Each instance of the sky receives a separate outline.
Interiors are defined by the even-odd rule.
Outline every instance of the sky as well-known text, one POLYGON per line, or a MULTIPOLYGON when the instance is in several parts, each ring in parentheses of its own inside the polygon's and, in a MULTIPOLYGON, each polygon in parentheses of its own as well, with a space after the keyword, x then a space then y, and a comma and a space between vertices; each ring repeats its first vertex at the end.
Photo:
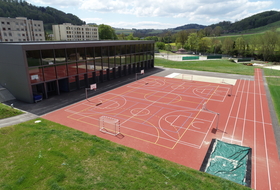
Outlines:
POLYGON ((52 7, 64 12, 74 14, 87 23, 105 24, 116 28, 133 29, 131 28, 142 29, 164 29, 173 28, 189 24, 211 25, 223 21, 228 21, 235 22, 258 13, 271 10, 280 11, 280 4, 279 0, 172 0, 102 0, 37 0, 25 0, 35 6, 52 7))

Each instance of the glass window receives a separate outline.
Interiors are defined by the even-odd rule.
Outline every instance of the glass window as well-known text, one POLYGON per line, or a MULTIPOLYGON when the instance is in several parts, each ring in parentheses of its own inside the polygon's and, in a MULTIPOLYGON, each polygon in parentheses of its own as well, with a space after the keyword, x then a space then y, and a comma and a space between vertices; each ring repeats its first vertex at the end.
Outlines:
POLYGON ((108 56, 108 47, 106 46, 107 47, 102 47, 102 57, 104 57, 108 56))
POLYGON ((109 56, 115 56, 115 46, 109 46, 109 56))
POLYGON ((135 45, 131 45, 131 53, 135 53, 135 47, 136 49, 135 45))
POLYGON ((77 48, 77 49, 78 58, 77 56, 78 60, 86 60, 86 53, 85 48, 77 48))
POLYGON ((132 55, 126 55, 126 64, 128 64, 132 63, 131 60, 132 55))
POLYGON ((94 60, 91 60, 87 61, 87 71, 89 72, 91 72, 95 71, 95 61, 94 60))
POLYGON ((78 56, 75 48, 70 48, 72 49, 66 49, 67 55, 67 61, 70 62, 77 61, 77 60, 79 56, 78 56))
POLYGON ((78 73, 86 73, 87 72, 86 67, 86 62, 84 61, 80 61, 82 62, 78 62, 77 66, 78 64, 78 73))
POLYGON ((126 46, 124 45, 122 46, 121 47, 121 53, 122 55, 126 54, 126 46))
POLYGON ((76 63, 70 63, 72 64, 68 64, 68 74, 69 76, 74 75, 78 74, 77 73, 77 67, 76 63))
POLYGON ((127 54, 131 53, 131 45, 126 45, 126 52, 127 54))
POLYGON ((126 56, 124 55, 122 56, 121 57, 121 65, 127 64, 126 63, 126 56))
POLYGON ((43 50, 41 51, 42 55, 42 64, 45 65, 50 65, 54 64, 54 53, 52 49, 48 50, 43 50))
POLYGON ((94 48, 95 56, 95 57, 100 58, 101 56, 101 47, 96 47, 94 48))
POLYGON ((57 78, 60 78, 67 77, 67 65, 65 64, 58 64, 60 65, 56 65, 57 78))
POLYGON ((37 66, 41 65, 41 58, 40 51, 38 50, 35 50, 31 51, 26 51, 26 55, 28 64, 28 67, 37 66))
POLYGON ((140 52, 140 44, 137 44, 136 47, 136 51, 135 49, 136 53, 140 52))
POLYGON ((103 69, 107 69, 109 66, 109 62, 108 57, 104 57, 106 58, 102 58, 103 68, 103 69))
POLYGON ((61 63, 62 63, 66 62, 65 49, 55 49, 55 62, 56 64, 61 63))
POLYGON ((101 59, 95 59, 95 69, 98 70, 102 70, 102 64, 101 59))
POLYGON ((94 49, 92 47, 88 47, 87 49, 86 47, 86 58, 87 60, 91 60, 94 59, 94 49))
POLYGON ((57 78, 56 77, 55 66, 48 66, 44 67, 44 75, 45 81, 53 80, 57 78))
POLYGON ((115 66, 115 57, 111 56, 113 57, 109 57, 109 68, 114 68, 115 66))
POLYGON ((44 81, 43 74, 43 69, 40 67, 33 68, 35 67, 31 68, 29 68, 29 73, 31 84, 42 82, 44 81))

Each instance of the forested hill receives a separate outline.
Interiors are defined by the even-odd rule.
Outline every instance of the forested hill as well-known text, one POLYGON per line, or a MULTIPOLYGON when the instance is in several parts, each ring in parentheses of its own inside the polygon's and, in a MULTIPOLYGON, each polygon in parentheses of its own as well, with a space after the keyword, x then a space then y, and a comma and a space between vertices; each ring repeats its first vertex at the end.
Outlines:
POLYGON ((38 7, 21 0, 0 0, 0 17, 8 17, 12 18, 21 17, 25 17, 29 19, 38 20, 42 20, 44 23, 45 30, 52 30, 52 25, 54 24, 71 23, 75 25, 81 25, 86 23, 76 16, 72 14, 67 14, 63 12, 53 8, 49 7, 38 7))
POLYGON ((201 30, 199 29, 203 29, 207 26, 195 24, 188 24, 186 25, 174 28, 173 30, 185 30, 194 29, 201 30))
POLYGON ((232 23, 228 21, 221 22, 216 24, 210 25, 211 28, 215 28, 216 26, 220 26, 226 33, 239 32, 245 30, 252 29, 268 25, 269 24, 279 21, 280 21, 280 12, 276 11, 266 11, 243 19, 234 23, 232 23))

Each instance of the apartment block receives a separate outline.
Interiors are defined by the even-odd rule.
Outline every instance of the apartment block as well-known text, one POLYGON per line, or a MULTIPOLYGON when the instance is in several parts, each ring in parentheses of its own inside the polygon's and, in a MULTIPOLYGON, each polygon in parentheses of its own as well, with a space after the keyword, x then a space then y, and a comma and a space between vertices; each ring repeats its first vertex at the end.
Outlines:
POLYGON ((57 41, 82 41, 99 40, 98 29, 98 27, 95 27, 87 25, 83 25, 79 26, 77 25, 73 25, 70 23, 65 23, 58 25, 54 25, 52 26, 53 30, 54 40, 57 41))
POLYGON ((4 17, 0 17, 0 42, 10 42, 31 41, 45 41, 45 36, 44 32, 43 21, 35 20, 28 19, 24 17, 8 18, 4 17))

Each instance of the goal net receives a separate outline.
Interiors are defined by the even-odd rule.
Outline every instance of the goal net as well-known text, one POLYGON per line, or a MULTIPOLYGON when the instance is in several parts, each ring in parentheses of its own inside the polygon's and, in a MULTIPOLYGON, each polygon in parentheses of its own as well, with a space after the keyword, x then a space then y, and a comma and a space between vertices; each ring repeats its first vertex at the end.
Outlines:
POLYGON ((105 116, 101 116, 99 119, 99 123, 100 129, 101 132, 116 136, 116 135, 120 134, 120 121, 117 119, 105 116))

